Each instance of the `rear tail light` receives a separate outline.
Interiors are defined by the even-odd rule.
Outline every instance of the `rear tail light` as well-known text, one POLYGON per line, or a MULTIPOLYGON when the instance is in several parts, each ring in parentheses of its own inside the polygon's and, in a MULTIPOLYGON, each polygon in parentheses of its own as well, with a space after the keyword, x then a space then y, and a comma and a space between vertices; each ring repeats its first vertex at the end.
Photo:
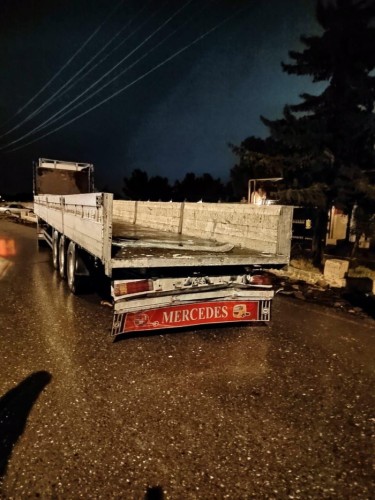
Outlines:
POLYGON ((135 294, 143 292, 152 291, 153 289, 153 280, 133 280, 131 281, 115 283, 114 288, 114 296, 119 296, 135 294))
POLYGON ((255 286, 272 286, 272 282, 270 276, 261 274, 259 274, 255 275, 249 276, 249 283, 255 286))

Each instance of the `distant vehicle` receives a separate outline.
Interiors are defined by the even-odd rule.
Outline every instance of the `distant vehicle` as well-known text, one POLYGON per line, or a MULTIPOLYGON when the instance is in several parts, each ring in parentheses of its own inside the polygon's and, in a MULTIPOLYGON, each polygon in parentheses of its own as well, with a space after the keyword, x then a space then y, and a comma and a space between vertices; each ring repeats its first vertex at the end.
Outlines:
POLYGON ((0 206, 0 214, 4 214, 8 215, 13 214, 20 214, 24 210, 28 210, 28 208, 18 203, 12 203, 4 206, 0 206))

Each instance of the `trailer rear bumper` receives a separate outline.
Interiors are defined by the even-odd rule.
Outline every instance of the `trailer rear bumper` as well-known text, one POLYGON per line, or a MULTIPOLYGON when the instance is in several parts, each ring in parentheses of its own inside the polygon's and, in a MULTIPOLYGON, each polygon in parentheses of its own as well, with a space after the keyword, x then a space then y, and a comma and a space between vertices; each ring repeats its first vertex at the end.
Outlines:
POLYGON ((271 308, 271 299, 259 300, 229 300, 215 300, 181 304, 131 312, 115 312, 113 321, 112 332, 113 336, 134 332, 140 332, 206 325, 259 321, 266 322, 270 320, 271 308))

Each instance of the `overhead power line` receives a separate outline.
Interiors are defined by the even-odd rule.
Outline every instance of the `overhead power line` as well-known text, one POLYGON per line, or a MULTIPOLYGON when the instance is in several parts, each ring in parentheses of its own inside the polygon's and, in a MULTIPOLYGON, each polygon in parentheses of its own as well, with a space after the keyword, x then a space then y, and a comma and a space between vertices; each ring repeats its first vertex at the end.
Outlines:
MULTIPOLYGON (((156 29, 130 52, 105 73, 71 101, 50 117, 38 126, 20 137, 0 147, 0 151, 20 142, 24 139, 32 135, 36 132, 43 129, 51 122, 55 122, 59 118, 52 120, 62 114, 65 109, 72 108, 73 104, 78 101, 82 97, 87 94, 90 90, 96 86, 105 78, 118 68, 123 62, 128 59, 166 26, 183 10, 194 0, 187 0, 183 6, 178 9, 171 15, 156 29)), ((103 86, 103 88, 108 85, 107 84, 103 86)))
POLYGON ((68 80, 36 109, 10 130, 6 133, 0 136, 0 138, 5 136, 14 131, 37 116, 45 109, 77 84, 98 66, 138 31, 147 22, 154 17, 158 9, 142 23, 131 33, 120 42, 95 64, 83 75, 79 78, 78 78, 83 72, 100 54, 104 52, 107 48, 142 12, 149 2, 147 2, 133 18, 132 18, 97 52, 68 80))
POLYGON ((55 94, 44 103, 43 109, 77 85, 83 79, 87 78, 87 76, 127 41, 133 36, 148 22, 154 17, 159 10, 159 8, 157 9, 143 22, 139 26, 104 55, 101 59, 91 66, 85 74, 79 76, 111 43, 116 38, 136 19, 151 1, 149 0, 136 15, 107 42, 78 72, 61 87, 54 98, 55 94))
POLYGON ((62 129, 106 103, 125 91, 171 61, 184 52, 230 21, 232 19, 246 10, 248 10, 249 6, 245 6, 234 13, 228 16, 223 20, 197 37, 191 42, 184 46, 143 74, 107 97, 83 112, 57 127, 41 136, 9 150, 7 152, 13 152, 19 150, 44 138, 62 129))
MULTIPOLYGON (((110 12, 102 22, 86 40, 78 49, 64 64, 46 84, 32 97, 7 121, 9 121, 15 117, 27 108, 43 91, 49 87, 52 83, 69 65, 82 51, 90 42, 97 34, 103 26, 108 20, 121 6, 125 0, 120 0, 110 12)), ((0 138, 5 136, 9 134, 13 131, 17 129, 21 125, 17 125, 1 135, 0 138)))
MULTIPOLYGON (((85 98, 73 106, 68 108, 64 113, 60 114, 61 110, 37 127, 14 142, 18 142, 40 130, 42 130, 60 120, 65 116, 69 114, 99 93, 105 88, 117 80, 127 72, 156 50, 179 31, 187 25, 205 10, 210 4, 206 4, 191 16, 184 22, 160 41, 135 61, 123 70, 85 98), (55 119, 52 118, 57 115, 55 119)), ((11 142, 8 146, 12 144, 11 142)))

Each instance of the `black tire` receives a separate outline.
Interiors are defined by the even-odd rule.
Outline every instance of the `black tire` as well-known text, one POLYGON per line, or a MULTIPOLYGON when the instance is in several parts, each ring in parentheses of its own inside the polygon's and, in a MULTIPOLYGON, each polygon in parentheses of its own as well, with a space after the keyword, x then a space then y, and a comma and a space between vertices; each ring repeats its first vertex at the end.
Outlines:
POLYGON ((62 279, 66 279, 66 262, 67 250, 66 239, 64 235, 61 235, 59 241, 59 250, 58 254, 59 266, 58 271, 59 269, 59 274, 62 279))
POLYGON ((77 275, 78 261, 78 250, 74 242, 70 242, 67 249, 66 258, 66 271, 68 286, 70 290, 73 294, 79 294, 82 288, 82 281, 83 281, 81 276, 77 275))
POLYGON ((52 260, 53 266, 57 271, 59 268, 59 235, 58 231, 54 231, 52 241, 52 260))

